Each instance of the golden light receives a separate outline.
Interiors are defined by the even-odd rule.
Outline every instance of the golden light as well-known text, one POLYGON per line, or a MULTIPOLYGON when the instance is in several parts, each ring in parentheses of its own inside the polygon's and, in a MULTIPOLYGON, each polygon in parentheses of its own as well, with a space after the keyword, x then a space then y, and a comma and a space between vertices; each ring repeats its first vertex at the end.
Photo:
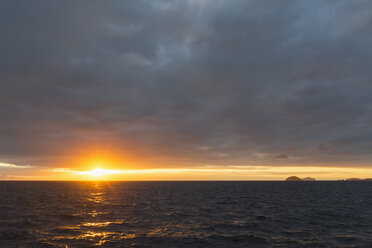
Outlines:
POLYGON ((104 170, 100 168, 97 168, 93 170, 90 172, 91 177, 92 176, 93 176, 97 177, 102 176, 108 173, 104 170))
POLYGON ((74 173, 82 175, 88 175, 94 178, 98 178, 97 177, 101 178, 107 175, 113 174, 117 174, 122 173, 124 172, 120 170, 104 169, 100 168, 95 168, 95 169, 88 171, 73 171, 74 173))
MULTIPOLYGON (((306 167, 285 167, 263 166, 231 166, 219 167, 205 166, 203 167, 181 168, 152 168, 130 169, 126 168, 118 169, 104 169, 104 167, 93 167, 89 170, 78 170, 67 168, 59 168, 53 169, 53 172, 63 173, 63 178, 67 178, 71 180, 134 180, 144 181, 148 180, 152 181, 157 180, 283 180, 287 177, 293 175, 303 178, 308 176, 316 178, 318 180, 331 180, 346 179, 352 177, 365 178, 372 177, 372 169, 370 168, 314 167, 310 166, 306 167)), ((100 164, 101 166, 106 164, 100 164)))
POLYGON ((127 168, 134 168, 138 166, 141 166, 141 162, 132 154, 130 154, 126 151, 118 150, 114 142, 110 142, 112 143, 87 145, 81 144, 77 147, 75 152, 71 152, 70 156, 66 156, 70 158, 69 162, 63 161, 63 163, 56 166, 63 166, 68 163, 71 167, 70 168, 78 169, 84 171, 90 171, 98 168, 103 170, 108 169, 118 169, 123 167, 127 168))

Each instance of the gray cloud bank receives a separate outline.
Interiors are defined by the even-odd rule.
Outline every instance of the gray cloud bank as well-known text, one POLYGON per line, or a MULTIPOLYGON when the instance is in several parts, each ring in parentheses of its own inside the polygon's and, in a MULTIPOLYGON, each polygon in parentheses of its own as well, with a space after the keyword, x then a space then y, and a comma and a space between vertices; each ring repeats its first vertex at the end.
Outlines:
POLYGON ((36 0, 32 1, 4 0, 0 5, 0 162, 24 164, 34 163, 47 165, 77 144, 86 144, 116 140, 123 150, 141 153, 150 158, 161 157, 184 163, 235 164, 330 163, 348 162, 368 163, 372 161, 372 84, 372 24, 372 1, 328 0, 298 0, 294 1, 260 0, 182 0, 72 1, 36 0))

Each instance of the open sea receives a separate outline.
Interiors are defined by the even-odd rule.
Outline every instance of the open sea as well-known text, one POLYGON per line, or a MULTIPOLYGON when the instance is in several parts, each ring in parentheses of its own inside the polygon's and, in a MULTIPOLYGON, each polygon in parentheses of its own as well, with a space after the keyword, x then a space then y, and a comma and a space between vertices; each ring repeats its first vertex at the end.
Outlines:
POLYGON ((372 247, 372 182, 317 182, 0 182, 0 248, 15 247, 156 247, 312 247, 372 247))

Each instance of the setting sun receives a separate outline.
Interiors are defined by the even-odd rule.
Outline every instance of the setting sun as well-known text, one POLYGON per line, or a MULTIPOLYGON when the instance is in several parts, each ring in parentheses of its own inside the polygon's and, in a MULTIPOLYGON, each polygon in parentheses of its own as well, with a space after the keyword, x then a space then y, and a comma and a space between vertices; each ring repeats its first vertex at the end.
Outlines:
POLYGON ((97 168, 93 170, 89 173, 93 176, 102 176, 106 174, 105 170, 104 170, 100 168, 97 168))
POLYGON ((120 170, 114 170, 108 169, 96 168, 89 171, 74 171, 74 173, 79 174, 88 175, 94 178, 99 177, 101 178, 106 175, 111 174, 118 174, 123 172, 120 170))

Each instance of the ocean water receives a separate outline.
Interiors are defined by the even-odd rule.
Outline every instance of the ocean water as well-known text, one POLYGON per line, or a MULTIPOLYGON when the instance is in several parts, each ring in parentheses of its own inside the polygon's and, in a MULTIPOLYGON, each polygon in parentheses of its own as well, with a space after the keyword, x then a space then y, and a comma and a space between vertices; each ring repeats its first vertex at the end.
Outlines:
POLYGON ((338 182, 0 182, 0 247, 163 247, 330 247, 372 247, 372 182, 343 182, 338 182))

